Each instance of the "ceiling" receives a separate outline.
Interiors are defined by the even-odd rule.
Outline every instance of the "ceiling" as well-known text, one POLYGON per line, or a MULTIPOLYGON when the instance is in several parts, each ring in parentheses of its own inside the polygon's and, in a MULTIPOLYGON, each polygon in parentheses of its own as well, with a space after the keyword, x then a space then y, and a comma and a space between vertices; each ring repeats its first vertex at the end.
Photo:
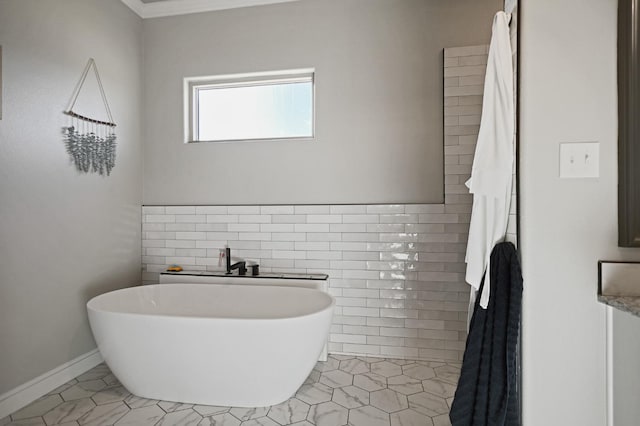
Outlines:
POLYGON ((196 13, 245 7, 277 3, 296 1, 300 0, 120 0, 133 10, 137 14, 144 19, 151 18, 196 13))

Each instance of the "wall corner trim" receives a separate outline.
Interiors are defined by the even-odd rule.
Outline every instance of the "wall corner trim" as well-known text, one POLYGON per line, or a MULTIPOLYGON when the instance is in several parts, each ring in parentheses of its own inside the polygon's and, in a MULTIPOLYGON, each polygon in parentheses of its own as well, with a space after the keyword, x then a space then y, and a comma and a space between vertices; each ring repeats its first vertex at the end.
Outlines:
POLYGON ((103 359, 97 348, 42 374, 42 375, 1 395, 0 396, 0 419, 1 419, 22 408, 44 395, 101 363, 103 359))
POLYGON ((143 4, 141 0, 120 0, 139 16, 144 19, 144 2, 143 4))
POLYGON ((614 385, 613 381, 614 369, 613 363, 614 359, 613 338, 614 338, 613 317, 613 308, 610 306, 606 306, 605 320, 606 336, 606 352, 605 356, 606 362, 606 426, 614 426, 614 385))

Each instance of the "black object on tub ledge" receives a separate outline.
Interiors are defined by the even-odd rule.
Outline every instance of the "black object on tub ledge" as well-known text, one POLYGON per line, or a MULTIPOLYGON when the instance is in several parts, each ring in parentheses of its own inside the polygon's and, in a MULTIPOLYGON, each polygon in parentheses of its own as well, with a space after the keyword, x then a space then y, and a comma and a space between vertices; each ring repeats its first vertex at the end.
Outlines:
MULTIPOLYGON (((224 271, 185 271, 175 272, 168 271, 159 273, 162 275, 176 275, 199 276, 207 276, 235 278, 269 279, 283 279, 306 280, 319 280, 321 281, 329 279, 327 274, 286 273, 280 273, 260 272, 259 275, 243 275, 233 274, 229 275, 224 271)), ((257 267, 259 265, 253 265, 257 267)))
POLYGON ((249 265, 249 266, 251 270, 251 276, 259 276, 259 265, 257 264, 252 264, 254 265, 249 265))

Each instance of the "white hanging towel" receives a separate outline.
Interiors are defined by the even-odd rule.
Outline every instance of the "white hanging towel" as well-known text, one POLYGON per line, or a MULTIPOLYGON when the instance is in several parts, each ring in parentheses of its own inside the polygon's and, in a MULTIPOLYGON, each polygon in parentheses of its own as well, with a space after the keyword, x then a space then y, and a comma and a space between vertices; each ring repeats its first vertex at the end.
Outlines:
POLYGON ((493 246, 505 239, 510 206, 514 160, 514 138, 515 116, 512 55, 509 26, 510 15, 499 11, 494 18, 485 80, 481 122, 470 179, 465 183, 473 195, 473 205, 466 256, 466 280, 472 287, 470 301, 474 302, 483 276, 486 270, 485 284, 480 299, 480 306, 486 309, 490 295, 489 270, 490 257, 493 246))

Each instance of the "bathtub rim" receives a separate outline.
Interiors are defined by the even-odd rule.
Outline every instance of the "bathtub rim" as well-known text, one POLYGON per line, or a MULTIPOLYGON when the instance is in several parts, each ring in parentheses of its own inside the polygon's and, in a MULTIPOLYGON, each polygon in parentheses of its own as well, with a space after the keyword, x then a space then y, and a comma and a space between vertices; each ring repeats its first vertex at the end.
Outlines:
POLYGON ((157 318, 189 320, 221 320, 238 322, 247 321, 283 321, 308 317, 333 309, 336 305, 336 299, 330 294, 318 289, 299 287, 294 287, 286 285, 262 285, 240 284, 216 284, 184 283, 165 283, 161 284, 153 284, 128 287, 114 290, 92 297, 86 304, 87 311, 99 314, 151 318, 157 318), (99 298, 114 293, 123 292, 140 287, 144 287, 185 286, 210 287, 210 286, 233 287, 256 287, 263 288, 268 287, 293 288, 316 292, 328 297, 330 303, 320 309, 299 315, 271 318, 243 318, 223 316, 207 316, 185 315, 156 314, 152 313, 125 312, 114 310, 98 309, 89 305, 99 298))

